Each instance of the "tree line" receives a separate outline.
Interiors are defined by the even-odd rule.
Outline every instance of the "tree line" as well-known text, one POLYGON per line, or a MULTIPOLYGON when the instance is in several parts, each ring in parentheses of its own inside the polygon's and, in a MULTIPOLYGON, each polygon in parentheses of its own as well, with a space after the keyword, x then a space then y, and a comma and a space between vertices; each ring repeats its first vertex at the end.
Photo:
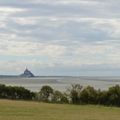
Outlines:
POLYGON ((24 88, 25 87, 20 87, 14 86, 16 87, 8 86, 7 86, 0 84, 0 98, 6 99, 25 100, 30 100, 46 102, 56 103, 79 104, 90 104, 99 105, 116 106, 120 106, 120 86, 118 85, 111 87, 107 90, 105 90, 95 89, 95 88, 90 86, 84 87, 78 84, 73 85, 72 84, 70 88, 65 91, 67 92, 61 92, 57 90, 54 90, 52 87, 48 86, 43 86, 40 90, 39 92, 31 92, 31 91, 24 88))
POLYGON ((4 99, 8 99, 21 100, 33 100, 35 96, 35 93, 28 90, 23 87, 18 87, 16 86, 12 87, 14 86, 8 86, 1 84, 0 85, 0 98, 4 99))

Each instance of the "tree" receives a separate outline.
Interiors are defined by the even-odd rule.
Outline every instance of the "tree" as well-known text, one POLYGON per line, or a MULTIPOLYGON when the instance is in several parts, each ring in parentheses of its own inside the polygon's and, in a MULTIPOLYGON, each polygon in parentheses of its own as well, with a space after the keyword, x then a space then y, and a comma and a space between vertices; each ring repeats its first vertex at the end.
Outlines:
POLYGON ((108 93, 108 101, 109 105, 113 105, 120 106, 120 86, 119 85, 115 85, 117 86, 111 87, 109 88, 108 93))
POLYGON ((97 92, 93 87, 89 86, 88 86, 82 90, 80 95, 80 99, 82 103, 89 104, 96 104, 97 100, 97 92))
POLYGON ((6 86, 2 84, 0 84, 0 98, 6 98, 6 86))
POLYGON ((42 101, 44 101, 48 102, 51 98, 53 93, 53 89, 49 86, 43 86, 40 91, 39 93, 40 97, 41 102, 42 101))
POLYGON ((79 104, 80 102, 80 97, 81 91, 83 87, 81 85, 77 84, 71 86, 73 87, 68 91, 70 91, 70 95, 71 101, 73 104, 79 104))
POLYGON ((97 104, 106 105, 108 105, 108 91, 104 91, 98 90, 97 97, 97 104))
POLYGON ((65 94, 64 94, 59 91, 54 91, 52 99, 52 102, 59 103, 68 103, 68 100, 65 94))

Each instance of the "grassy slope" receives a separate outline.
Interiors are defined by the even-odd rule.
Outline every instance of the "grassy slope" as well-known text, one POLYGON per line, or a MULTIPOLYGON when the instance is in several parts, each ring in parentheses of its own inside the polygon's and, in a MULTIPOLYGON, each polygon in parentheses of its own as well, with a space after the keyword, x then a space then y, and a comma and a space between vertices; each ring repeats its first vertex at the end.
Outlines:
POLYGON ((0 100, 0 120, 120 120, 120 108, 114 108, 99 106, 86 105, 84 106, 66 105, 50 104, 33 102, 15 101, 4 100, 0 100))

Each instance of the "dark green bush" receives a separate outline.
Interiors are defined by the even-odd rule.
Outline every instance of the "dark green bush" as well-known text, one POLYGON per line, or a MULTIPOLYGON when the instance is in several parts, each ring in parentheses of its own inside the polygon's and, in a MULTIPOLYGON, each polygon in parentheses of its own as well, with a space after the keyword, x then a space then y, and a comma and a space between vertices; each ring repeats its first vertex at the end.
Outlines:
POLYGON ((8 86, 7 86, 0 84, 0 98, 15 99, 17 99, 30 100, 34 99, 35 95, 34 93, 28 90, 23 87, 18 87, 14 86, 16 87, 8 86))

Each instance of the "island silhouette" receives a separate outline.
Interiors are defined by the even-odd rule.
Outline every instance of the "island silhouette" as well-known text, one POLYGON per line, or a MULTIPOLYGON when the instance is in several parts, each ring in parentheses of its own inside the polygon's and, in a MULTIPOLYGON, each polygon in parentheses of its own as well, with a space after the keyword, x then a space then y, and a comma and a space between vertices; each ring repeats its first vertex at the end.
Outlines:
POLYGON ((35 76, 30 70, 26 68, 24 72, 19 76, 21 77, 35 77, 35 76))

